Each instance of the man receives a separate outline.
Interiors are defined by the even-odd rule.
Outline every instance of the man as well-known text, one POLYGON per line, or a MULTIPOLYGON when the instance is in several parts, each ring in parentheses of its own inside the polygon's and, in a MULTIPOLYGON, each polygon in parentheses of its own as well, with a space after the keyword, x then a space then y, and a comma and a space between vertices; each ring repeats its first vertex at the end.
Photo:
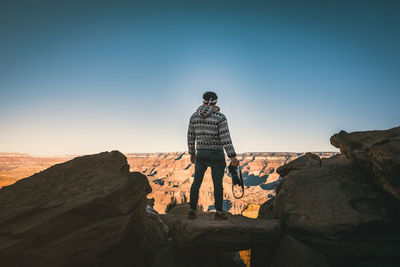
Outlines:
POLYGON ((215 214, 215 219, 227 219, 227 214, 222 210, 223 196, 223 187, 222 182, 226 165, 224 151, 225 148, 226 153, 231 160, 231 165, 235 166, 239 165, 231 139, 228 126, 227 120, 224 114, 220 112, 220 108, 216 106, 218 97, 216 93, 208 91, 203 94, 203 103, 190 118, 187 137, 189 152, 191 156, 191 162, 195 164, 195 169, 194 180, 190 192, 190 209, 188 219, 195 219, 200 187, 207 167, 211 167, 212 178, 214 186, 214 196, 216 213, 215 214))

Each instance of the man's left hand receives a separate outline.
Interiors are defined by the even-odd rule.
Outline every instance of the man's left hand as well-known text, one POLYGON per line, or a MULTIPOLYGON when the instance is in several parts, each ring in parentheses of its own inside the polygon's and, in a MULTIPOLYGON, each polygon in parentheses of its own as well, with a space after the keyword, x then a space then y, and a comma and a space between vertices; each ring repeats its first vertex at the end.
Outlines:
POLYGON ((196 158, 194 154, 191 154, 191 163, 195 164, 193 163, 195 163, 195 158, 196 158))

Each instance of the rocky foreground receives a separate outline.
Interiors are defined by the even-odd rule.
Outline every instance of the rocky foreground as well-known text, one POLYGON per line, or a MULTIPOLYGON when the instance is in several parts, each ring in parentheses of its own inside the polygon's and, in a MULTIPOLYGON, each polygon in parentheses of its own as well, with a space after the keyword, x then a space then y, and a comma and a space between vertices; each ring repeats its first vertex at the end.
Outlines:
POLYGON ((44 171, 0 189, 0 258, 1 266, 124 266, 138 263, 144 266, 151 264, 151 252, 165 240, 166 234, 162 225, 146 214, 147 194, 151 192, 151 188, 145 175, 136 172, 130 173, 125 156, 119 152, 113 151, 87 156, 79 157, 65 163, 56 165, 44 171))
POLYGON ((211 213, 201 213, 196 221, 189 221, 186 217, 188 204, 181 204, 173 208, 166 214, 160 215, 152 207, 148 197, 152 190, 147 176, 139 172, 131 172, 126 156, 116 151, 80 157, 52 167, 0 189, 0 266, 178 266, 242 266, 237 253, 239 249, 252 249, 251 266, 398 266, 400 261, 400 200, 398 196, 400 185, 400 126, 389 130, 351 133, 342 132, 331 137, 331 143, 340 148, 342 154, 327 158, 310 153, 282 165, 276 172, 282 177, 275 197, 270 201, 267 196, 259 212, 258 219, 251 219, 232 214, 227 221, 214 221, 211 213))
POLYGON ((254 250, 253 261, 258 266, 264 266, 268 263, 274 266, 400 266, 400 203, 398 194, 400 187, 400 126, 386 131, 373 131, 349 133, 343 131, 331 137, 331 144, 340 148, 342 154, 324 160, 313 154, 307 154, 276 170, 284 178, 277 191, 277 197, 261 206, 258 218, 263 219, 280 219, 284 230, 281 241, 272 254, 262 249, 254 250))

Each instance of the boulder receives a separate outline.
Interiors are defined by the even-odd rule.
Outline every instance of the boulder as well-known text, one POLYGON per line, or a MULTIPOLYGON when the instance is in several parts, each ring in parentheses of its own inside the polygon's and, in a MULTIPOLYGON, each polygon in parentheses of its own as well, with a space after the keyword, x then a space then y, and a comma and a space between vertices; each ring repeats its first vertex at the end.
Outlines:
POLYGON ((321 164, 321 160, 319 156, 315 154, 309 152, 307 153, 301 157, 294 160, 285 165, 281 166, 277 169, 277 172, 280 176, 285 177, 290 172, 295 170, 299 170, 305 168, 315 167, 319 167, 321 164))
POLYGON ((274 204, 276 200, 276 198, 274 198, 267 201, 260 206, 260 209, 259 209, 257 218, 262 219, 276 219, 278 218, 276 213, 274 211, 274 204))
POLYGON ((155 215, 146 213, 147 195, 152 190, 145 175, 137 172, 131 173, 125 156, 117 151, 99 153, 98 154, 79 157, 64 163, 56 165, 13 184, 0 189, 0 261, 2 266, 125 266, 129 265, 146 266, 151 265, 151 251, 160 246, 167 235, 163 226, 155 215))
POLYGON ((250 248, 262 245, 262 246, 275 245, 278 241, 280 237, 280 220, 260 220, 248 218, 238 215, 228 215, 228 220, 214 220, 214 213, 200 213, 195 220, 189 220, 186 212, 184 215, 169 213, 161 216, 170 229, 170 235, 178 248, 214 251, 236 251, 250 248))
POLYGON ((341 153, 345 154, 349 159, 362 169, 367 178, 371 179, 378 185, 395 197, 395 198, 400 199, 400 127, 396 127, 388 130, 357 132, 349 133, 342 131, 339 133, 332 136, 330 141, 332 145, 340 149, 341 153))
MULTIPOLYGON (((280 247, 290 247, 298 241, 314 251, 313 255, 324 255, 330 266, 388 266, 400 262, 400 257, 398 253, 400 249, 399 214, 399 202, 387 194, 368 180, 360 169, 343 155, 337 155, 330 158, 321 160, 320 167, 317 159, 313 160, 299 158, 288 164, 284 179, 282 181, 276 198, 267 202, 261 206, 258 217, 264 219, 279 218, 282 222, 282 231, 296 241, 287 240, 286 245, 280 243, 280 247), (305 166, 301 162, 315 162, 305 166), (289 165, 302 166, 294 168, 289 165)), ((275 266, 285 266, 286 258, 275 254, 275 266)), ((302 266, 300 259, 298 263, 292 266, 302 266)))

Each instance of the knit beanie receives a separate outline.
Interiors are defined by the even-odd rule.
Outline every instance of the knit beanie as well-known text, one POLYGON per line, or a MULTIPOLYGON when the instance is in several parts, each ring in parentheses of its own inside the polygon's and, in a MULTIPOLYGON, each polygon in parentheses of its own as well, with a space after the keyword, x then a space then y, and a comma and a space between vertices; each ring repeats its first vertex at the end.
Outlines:
POLYGON ((217 101, 218 98, 215 92, 208 91, 203 94, 203 104, 211 105, 215 105, 217 101))

